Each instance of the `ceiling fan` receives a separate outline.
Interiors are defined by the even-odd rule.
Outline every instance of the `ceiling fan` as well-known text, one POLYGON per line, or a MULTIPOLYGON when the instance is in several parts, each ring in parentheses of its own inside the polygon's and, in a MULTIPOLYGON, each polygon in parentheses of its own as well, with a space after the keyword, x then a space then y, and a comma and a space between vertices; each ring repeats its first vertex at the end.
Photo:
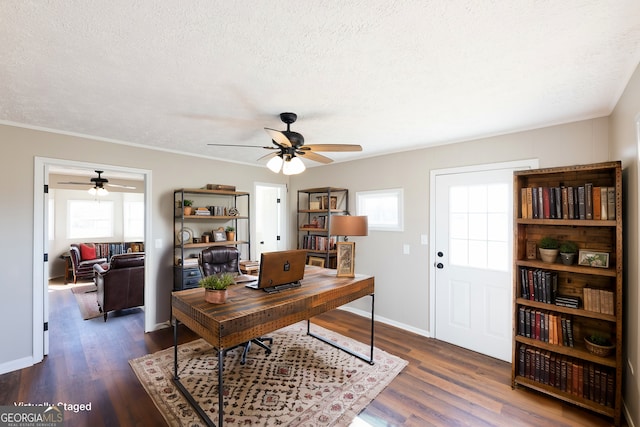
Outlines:
POLYGON ((107 179, 102 177, 101 174, 105 172, 100 170, 95 170, 98 176, 90 178, 90 182, 78 182, 72 181, 62 182, 58 182, 58 184, 83 185, 92 185, 94 186, 88 189, 89 193, 93 195, 97 194, 100 195, 105 195, 109 192, 104 188, 104 184, 110 187, 114 187, 128 189, 137 189, 133 186, 122 185, 116 184, 109 184, 107 179))
POLYGON ((289 112, 280 113, 280 118, 287 126, 286 131, 280 131, 269 128, 264 128, 271 138, 274 146, 264 146, 211 143, 207 145, 221 146, 263 148, 269 150, 273 150, 273 152, 266 155, 257 160, 270 159, 266 166, 276 174, 282 169, 283 173, 287 175, 302 173, 305 169, 304 163, 300 159, 300 157, 326 164, 333 162, 330 158, 317 153, 320 152, 349 152, 362 151, 362 146, 353 144, 322 144, 304 145, 304 137, 299 133, 290 130, 290 125, 297 120, 297 114, 289 112))

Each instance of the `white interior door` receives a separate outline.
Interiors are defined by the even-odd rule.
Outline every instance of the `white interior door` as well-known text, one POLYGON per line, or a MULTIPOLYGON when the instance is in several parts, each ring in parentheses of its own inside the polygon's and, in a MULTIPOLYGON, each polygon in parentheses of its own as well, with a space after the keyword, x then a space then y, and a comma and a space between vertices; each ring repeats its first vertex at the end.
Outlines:
POLYGON ((286 249, 286 236, 284 235, 286 228, 285 218, 286 200, 286 186, 275 184, 256 184, 255 188, 256 200, 255 218, 256 230, 256 238, 251 240, 255 248, 256 259, 259 260, 262 252, 278 251, 286 249))
POLYGON ((512 195, 513 169, 493 170, 435 175, 435 245, 434 249, 435 283, 435 338, 503 360, 511 362, 512 300, 512 195))

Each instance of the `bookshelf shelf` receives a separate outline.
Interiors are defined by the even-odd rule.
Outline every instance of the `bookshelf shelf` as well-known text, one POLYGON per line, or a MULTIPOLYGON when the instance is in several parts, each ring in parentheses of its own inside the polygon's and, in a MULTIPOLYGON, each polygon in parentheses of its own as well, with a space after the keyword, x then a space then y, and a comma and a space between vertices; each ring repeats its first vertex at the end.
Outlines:
POLYGON ((593 164, 519 171, 514 173, 514 315, 512 385, 528 387, 557 398, 611 417, 616 425, 620 425, 622 409, 622 271, 622 173, 620 161, 593 164), (610 254, 608 268, 542 262, 536 250, 535 259, 531 248, 547 235, 561 242, 575 242, 579 249, 610 254), (614 354, 604 357, 589 353, 583 339, 595 334, 606 336, 615 346, 614 354))
POLYGON ((323 258, 326 268, 336 268, 335 237, 330 235, 331 216, 347 214, 348 205, 348 190, 344 188, 328 187, 321 187, 298 190, 297 222, 298 234, 298 249, 306 249, 310 256, 323 258), (308 226, 315 222, 317 226, 308 226))

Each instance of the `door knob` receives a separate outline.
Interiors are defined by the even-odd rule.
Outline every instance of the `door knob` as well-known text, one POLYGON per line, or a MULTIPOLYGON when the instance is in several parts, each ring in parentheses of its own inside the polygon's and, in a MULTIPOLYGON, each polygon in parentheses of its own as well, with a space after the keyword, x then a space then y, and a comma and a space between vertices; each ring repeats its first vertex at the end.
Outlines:
POLYGON ((441 263, 437 263, 436 266, 438 269, 441 269, 445 266, 441 263))

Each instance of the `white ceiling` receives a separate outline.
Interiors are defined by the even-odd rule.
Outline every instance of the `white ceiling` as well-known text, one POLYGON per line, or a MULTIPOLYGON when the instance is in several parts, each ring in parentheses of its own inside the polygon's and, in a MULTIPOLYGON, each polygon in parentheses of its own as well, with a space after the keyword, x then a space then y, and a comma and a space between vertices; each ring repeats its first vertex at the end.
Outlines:
POLYGON ((262 1, 48 0, 3 0, 0 4, 0 123, 47 129, 252 164, 267 151, 259 148, 219 148, 206 143, 269 145, 270 140, 263 127, 286 129, 277 114, 291 110, 299 115, 291 129, 303 134, 307 144, 328 143, 362 144, 363 153, 326 153, 337 162, 609 115, 640 60, 640 0, 583 1, 569 0, 491 1, 465 0, 404 1, 377 0, 323 1, 262 1))

